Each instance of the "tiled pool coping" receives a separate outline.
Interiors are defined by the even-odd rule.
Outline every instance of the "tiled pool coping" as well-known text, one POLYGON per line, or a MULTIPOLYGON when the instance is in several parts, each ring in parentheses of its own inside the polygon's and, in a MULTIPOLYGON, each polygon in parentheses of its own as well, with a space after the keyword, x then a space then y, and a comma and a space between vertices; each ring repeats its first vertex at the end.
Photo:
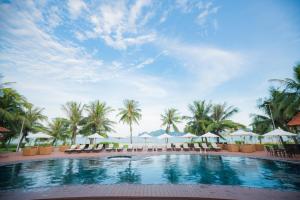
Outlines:
POLYGON ((229 199, 252 200, 276 200, 285 199, 292 200, 300 199, 300 192, 285 192, 276 190, 249 188, 234 186, 201 185, 145 185, 115 184, 113 185, 96 185, 64 186, 47 188, 30 190, 30 191, 17 190, 0 192, 0 199, 11 200, 47 199, 57 198, 61 199, 62 198, 70 199, 74 198, 91 199, 97 199, 97 197, 114 197, 118 198, 123 197, 131 198, 142 197, 180 197, 204 199, 229 199))

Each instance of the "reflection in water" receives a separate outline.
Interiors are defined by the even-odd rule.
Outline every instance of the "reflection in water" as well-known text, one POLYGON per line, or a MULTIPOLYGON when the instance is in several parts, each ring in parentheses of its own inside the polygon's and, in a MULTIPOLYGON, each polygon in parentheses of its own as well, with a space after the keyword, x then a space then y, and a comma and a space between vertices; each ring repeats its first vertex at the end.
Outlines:
POLYGON ((136 169, 132 168, 132 163, 131 159, 128 163, 128 167, 123 171, 118 172, 119 183, 140 183, 141 177, 141 176, 136 169))
POLYGON ((299 165, 295 164, 237 157, 202 155, 157 155, 159 156, 136 157, 129 160, 111 160, 103 158, 83 159, 63 159, 27 162, 16 164, 0 166, 0 190, 7 190, 9 189, 46 187, 75 184, 104 184, 127 183, 152 184, 207 184, 238 185, 252 187, 293 190, 300 191, 300 174, 299 165))

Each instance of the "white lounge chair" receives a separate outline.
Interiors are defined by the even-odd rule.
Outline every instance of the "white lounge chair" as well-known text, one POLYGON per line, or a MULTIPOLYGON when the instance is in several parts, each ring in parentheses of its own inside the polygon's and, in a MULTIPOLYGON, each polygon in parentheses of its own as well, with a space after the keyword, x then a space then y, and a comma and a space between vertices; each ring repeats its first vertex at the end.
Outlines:
POLYGON ((94 144, 89 144, 91 145, 87 145, 89 146, 82 151, 86 152, 91 152, 94 148, 94 144))
POLYGON ((93 149, 93 152, 99 152, 103 150, 103 144, 98 144, 96 148, 93 149))
POLYGON ((124 147, 123 144, 119 144, 118 149, 117 147, 117 151, 123 151, 124 147))
POLYGON ((74 150, 79 146, 77 145, 71 145, 71 147, 70 148, 65 150, 65 153, 70 153, 74 152, 74 150))
POLYGON ((157 151, 162 151, 163 149, 164 148, 160 145, 156 146, 156 148, 157 151))
POLYGON ((153 145, 147 145, 147 151, 153 151, 154 149, 153 145))
POLYGON ((175 144, 175 150, 177 151, 181 151, 181 147, 180 144, 175 144))
POLYGON ((213 150, 218 151, 222 150, 221 149, 219 146, 218 147, 216 143, 211 143, 213 150))
POLYGON ((166 149, 168 151, 172 151, 173 149, 171 144, 167 144, 166 149))
POLYGON ((114 144, 109 144, 107 148, 105 148, 106 151, 110 151, 114 150, 113 145, 114 144))
POLYGON ((202 143, 201 145, 205 152, 209 150, 211 149, 207 146, 207 144, 206 143, 202 143))
POLYGON ((143 146, 142 145, 138 145, 137 147, 137 151, 143 151, 143 146))
POLYGON ((81 152, 85 149, 87 145, 85 144, 83 144, 81 145, 77 148, 73 151, 79 153, 81 152))
POLYGON ((201 149, 198 143, 195 143, 194 146, 194 150, 197 151, 201 151, 201 149))
POLYGON ((183 150, 185 151, 189 151, 191 149, 189 148, 187 143, 184 143, 183 146, 183 150))
POLYGON ((133 145, 132 144, 128 144, 127 151, 133 151, 133 145))

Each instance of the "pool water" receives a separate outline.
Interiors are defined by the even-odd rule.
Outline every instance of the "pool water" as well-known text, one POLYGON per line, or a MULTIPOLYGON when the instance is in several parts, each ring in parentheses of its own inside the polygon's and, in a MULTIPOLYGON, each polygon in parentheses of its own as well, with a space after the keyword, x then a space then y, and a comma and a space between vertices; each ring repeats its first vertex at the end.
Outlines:
POLYGON ((226 185, 236 185, 250 187, 300 191, 300 165, 291 163, 241 157, 236 157, 209 155, 156 155, 154 156, 133 156, 132 158, 124 159, 93 158, 79 159, 63 159, 36 161, 31 161, 20 163, 0 166, 0 190, 21 189, 27 189, 65 185, 92 184, 119 184, 123 183, 140 184, 203 184, 226 185))

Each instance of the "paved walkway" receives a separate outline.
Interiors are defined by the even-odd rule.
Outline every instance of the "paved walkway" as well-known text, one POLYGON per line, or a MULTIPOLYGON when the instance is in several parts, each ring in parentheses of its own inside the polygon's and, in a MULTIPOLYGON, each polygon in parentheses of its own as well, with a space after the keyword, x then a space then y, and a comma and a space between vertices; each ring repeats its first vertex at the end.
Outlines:
POLYGON ((21 152, 0 153, 0 164, 11 163, 20 161, 31 160, 53 159, 54 158, 73 158, 96 157, 104 157, 112 155, 149 155, 172 154, 198 154, 215 155, 238 156, 245 156, 247 157, 258 158, 276 160, 280 160, 296 162, 300 162, 300 154, 293 158, 286 158, 276 157, 268 155, 265 151, 259 151, 252 153, 230 152, 224 150, 217 152, 211 151, 204 153, 205 152, 200 153, 199 151, 162 151, 156 152, 158 151, 148 152, 149 151, 135 152, 137 151, 129 152, 125 151, 121 152, 108 152, 104 151, 96 153, 73 153, 69 154, 62 152, 60 152, 56 149, 52 154, 48 155, 23 156, 21 152))
POLYGON ((283 199, 290 200, 300 200, 300 192, 285 192, 274 190, 261 189, 245 188, 233 186, 200 185, 130 185, 126 184, 120 185, 114 184, 116 185, 94 185, 72 186, 63 186, 44 189, 36 189, 29 191, 18 190, 13 192, 0 192, 0 199, 11 200, 47 199, 64 199, 62 198, 71 199, 107 199, 108 196, 111 199, 134 199, 141 197, 140 199, 161 199, 164 197, 168 197, 168 199, 178 198, 187 199, 185 198, 198 199, 228 199, 251 200, 279 200, 283 199))

